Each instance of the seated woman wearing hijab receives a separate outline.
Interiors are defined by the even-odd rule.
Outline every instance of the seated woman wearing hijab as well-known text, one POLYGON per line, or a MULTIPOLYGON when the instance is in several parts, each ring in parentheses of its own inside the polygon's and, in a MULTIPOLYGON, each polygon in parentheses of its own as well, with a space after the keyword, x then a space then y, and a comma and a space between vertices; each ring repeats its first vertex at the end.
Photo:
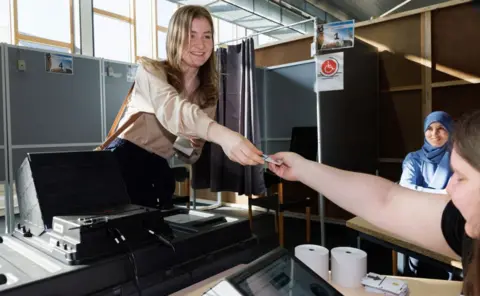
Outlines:
MULTIPOLYGON (((403 170, 400 181, 400 185, 414 190, 435 193, 446 193, 445 189, 452 174, 450 166, 450 158, 451 148, 450 141, 453 121, 448 113, 441 111, 435 111, 428 115, 424 122, 424 145, 420 150, 410 153, 406 157, 403 163, 403 170)), ((417 258, 408 257, 408 269, 410 274, 424 277, 443 278, 451 279, 452 274, 424 262, 419 262, 417 258)))
POLYGON ((441 111, 435 111, 428 115, 424 122, 424 146, 419 150, 408 154, 403 162, 403 169, 400 181, 401 186, 413 189, 419 191, 425 191, 433 193, 445 193, 445 189, 452 174, 450 167, 450 137, 452 129, 453 121, 448 113, 441 111))

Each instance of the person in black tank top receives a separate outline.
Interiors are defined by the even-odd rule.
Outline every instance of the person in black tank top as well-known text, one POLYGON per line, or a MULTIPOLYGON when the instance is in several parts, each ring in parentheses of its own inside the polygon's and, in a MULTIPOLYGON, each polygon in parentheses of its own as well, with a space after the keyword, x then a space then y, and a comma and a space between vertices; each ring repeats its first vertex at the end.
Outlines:
POLYGON ((462 266, 468 266, 472 259, 472 245, 473 241, 470 237, 465 234, 465 220, 458 209, 454 205, 452 201, 448 202, 442 215, 441 228, 446 241, 455 253, 462 257, 462 266))

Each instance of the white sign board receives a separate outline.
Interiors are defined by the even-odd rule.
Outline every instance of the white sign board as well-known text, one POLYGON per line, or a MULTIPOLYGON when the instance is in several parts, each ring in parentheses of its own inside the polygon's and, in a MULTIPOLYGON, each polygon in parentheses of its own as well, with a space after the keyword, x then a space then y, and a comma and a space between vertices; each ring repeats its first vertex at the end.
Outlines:
POLYGON ((338 90, 344 90, 344 52, 338 52, 334 53, 320 55, 316 56, 316 70, 317 68, 315 91, 318 92, 338 90))
POLYGON ((317 24, 317 41, 316 39, 317 46, 317 50, 321 51, 330 50, 336 50, 346 48, 354 47, 354 38, 355 24, 354 20, 349 20, 345 21, 342 21, 323 24, 317 24))

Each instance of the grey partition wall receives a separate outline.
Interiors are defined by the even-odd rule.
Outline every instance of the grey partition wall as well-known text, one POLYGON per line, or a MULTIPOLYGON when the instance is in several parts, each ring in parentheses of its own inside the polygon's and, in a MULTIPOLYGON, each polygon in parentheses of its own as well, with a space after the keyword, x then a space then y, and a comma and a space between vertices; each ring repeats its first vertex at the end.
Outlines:
POLYGON ((266 91, 265 85, 266 69, 257 67, 255 71, 256 91, 258 106, 255 106, 258 108, 258 112, 260 120, 260 132, 262 140, 261 145, 262 145, 261 149, 265 151, 267 141, 266 136, 266 132, 265 128, 264 119, 266 115, 267 110, 265 104, 265 89, 266 91))
POLYGON ((281 151, 289 150, 292 128, 296 126, 316 126, 316 96, 313 90, 315 79, 315 64, 313 60, 307 61, 280 66, 267 68, 264 83, 265 108, 267 111, 262 121, 265 131, 264 136, 266 140, 266 152, 270 154, 281 151))
POLYGON ((114 61, 104 60, 103 64, 104 76, 104 92, 106 116, 106 133, 108 132, 129 90, 133 83, 135 72, 138 65, 122 63, 114 61))
POLYGON ((6 180, 5 174, 7 169, 5 159, 5 135, 4 112, 4 108, 3 108, 6 97, 5 79, 4 70, 4 55, 5 45, 0 43, 0 96, 2 99, 2 104, 0 104, 0 183, 4 183, 6 180))
MULTIPOLYGON (((82 56, 72 56, 72 71, 66 71, 59 73, 53 71, 47 71, 47 53, 53 57, 56 53, 13 46, 8 46, 7 61, 9 96, 8 101, 10 120, 9 129, 11 145, 12 173, 12 182, 15 178, 15 173, 26 154, 31 151, 55 151, 92 149, 102 141, 102 128, 103 122, 101 72, 101 60, 82 56), (19 70, 17 66, 19 61, 23 61, 25 65, 25 70, 19 70)), ((63 62, 69 64, 68 57, 63 62)))

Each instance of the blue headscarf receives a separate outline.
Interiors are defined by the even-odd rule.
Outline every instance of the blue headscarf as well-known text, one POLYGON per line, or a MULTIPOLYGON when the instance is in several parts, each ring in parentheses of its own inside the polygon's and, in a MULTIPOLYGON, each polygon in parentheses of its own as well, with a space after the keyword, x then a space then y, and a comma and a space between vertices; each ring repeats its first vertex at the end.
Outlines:
POLYGON ((452 174, 450 167, 450 161, 451 139, 453 120, 448 113, 441 111, 436 111, 427 116, 424 122, 424 134, 430 125, 435 122, 439 123, 449 132, 449 139, 442 147, 434 147, 430 144, 429 144, 425 136, 423 148, 416 153, 425 163, 422 170, 425 175, 422 177, 429 179, 429 188, 443 189, 447 185, 448 181, 452 174), (430 166, 426 164, 430 162, 430 166))
POLYGON ((449 135, 449 139, 443 146, 439 147, 433 147, 427 140, 425 136, 424 140, 424 144, 422 148, 422 153, 420 153, 420 156, 424 161, 436 164, 439 164, 444 157, 446 153, 448 154, 450 153, 452 128, 453 124, 453 121, 451 117, 448 113, 441 111, 436 111, 429 114, 426 118, 424 122, 424 134, 430 125, 435 122, 439 123, 448 131, 449 135))

